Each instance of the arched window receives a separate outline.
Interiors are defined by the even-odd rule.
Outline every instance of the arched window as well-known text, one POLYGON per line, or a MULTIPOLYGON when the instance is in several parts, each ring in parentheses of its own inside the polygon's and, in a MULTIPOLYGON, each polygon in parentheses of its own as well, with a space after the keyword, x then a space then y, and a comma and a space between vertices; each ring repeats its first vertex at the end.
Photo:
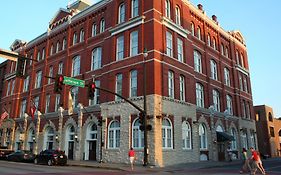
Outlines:
POLYGON ((204 91, 203 87, 200 83, 196 83, 196 103, 198 107, 204 107, 204 91))
POLYGON ((236 52, 236 62, 238 65, 242 65, 240 63, 239 53, 237 49, 236 52))
POLYGON ((105 20, 103 19, 101 19, 100 24, 100 33, 104 32, 105 30, 105 20))
POLYGON ((254 131, 251 131, 250 133, 251 147, 254 147, 252 148, 256 149, 256 142, 255 135, 254 131))
POLYGON ((115 148, 119 148, 120 146, 120 122, 115 120, 113 121, 109 124, 108 135, 108 148, 115 149, 115 148))
POLYGON ((197 72, 202 73, 202 58, 201 53, 196 50, 194 50, 194 70, 197 72))
POLYGON ((227 105, 226 103, 227 106, 228 114, 231 114, 232 116, 233 112, 233 106, 232 97, 230 95, 226 95, 226 101, 227 105))
POLYGON ((209 33, 208 32, 207 39, 208 46, 211 46, 211 37, 209 33))
POLYGON ((225 56, 228 58, 229 57, 228 48, 226 45, 225 50, 225 56))
POLYGON ((164 118, 162 122, 162 147, 165 149, 172 149, 173 147, 173 137, 172 126, 171 122, 168 118, 164 118))
POLYGON ((171 11, 170 8, 171 10, 171 5, 169 0, 165 0, 165 17, 170 18, 171 18, 171 11))
POLYGON ((244 57, 242 53, 240 55, 241 62, 241 66, 244 67, 244 57))
POLYGON ((139 14, 139 1, 137 0, 132 0, 131 2, 132 6, 131 9, 132 7, 131 14, 132 19, 133 18, 138 16, 139 14))
POLYGON ((268 120, 272 122, 273 122, 273 118, 271 112, 269 112, 268 115, 268 120))
POLYGON ((78 87, 73 87, 71 90, 71 95, 70 93, 72 100, 72 108, 76 108, 78 104, 78 87))
POLYGON ((201 39, 201 29, 198 25, 197 30, 197 37, 200 41, 201 39))
POLYGON ((177 6, 175 9, 175 10, 176 24, 181 25, 181 17, 180 12, 181 14, 180 8, 177 6))
POLYGON ((193 148, 191 146, 191 128, 190 124, 186 121, 185 120, 182 124, 182 137, 183 149, 189 149, 193 148))
POLYGON ((93 37, 97 35, 97 25, 94 23, 93 22, 92 29, 92 37, 93 37))
POLYGON ((172 33, 171 33, 167 31, 166 32, 166 52, 167 56, 172 57, 173 57, 173 37, 172 33))
POLYGON ((195 23, 191 22, 191 32, 192 36, 195 36, 195 29, 194 24, 195 23))
POLYGON ((215 111, 219 111, 220 113, 220 95, 218 91, 217 90, 213 90, 213 101, 214 109, 215 111))
POLYGON ((45 132, 44 141, 44 149, 48 149, 49 150, 53 149, 54 145, 54 129, 52 127, 48 127, 45 132))
POLYGON ((174 98, 174 73, 172 71, 168 71, 168 95, 170 98, 174 98))
POLYGON ((73 44, 74 46, 77 42, 77 34, 78 33, 74 32, 73 37, 73 44))
POLYGON ((119 14, 118 15, 118 23, 121 23, 125 22, 125 4, 123 3, 119 5, 119 9, 118 10, 119 14))
POLYGON ((225 67, 224 70, 224 79, 225 85, 230 86, 230 73, 229 69, 225 67))
POLYGON ((235 129, 233 128, 232 127, 230 132, 232 133, 229 133, 233 136, 234 140, 232 141, 231 142, 231 150, 237 150, 237 133, 235 129))
POLYGON ((207 149, 207 142, 208 144, 207 139, 207 133, 205 124, 200 124, 199 127, 199 145, 200 147, 198 148, 203 149, 207 149))
POLYGON ((78 55, 74 57, 73 56, 72 63, 72 77, 74 77, 80 74, 80 56, 78 55))
MULTIPOLYGON (((57 41, 56 46, 56 53, 59 52, 60 48, 60 43, 61 42, 57 41)), ((43 53, 43 52, 42 51, 42 53, 43 53)), ((43 55, 42 56, 43 58, 43 55)))
POLYGON ((211 78, 214 80, 218 80, 218 76, 217 63, 213 60, 210 61, 211 69, 211 78))
POLYGON ((224 46, 222 42, 221 45, 221 55, 224 55, 224 46))
POLYGON ((81 29, 80 32, 80 40, 78 41, 83 42, 84 41, 85 33, 83 29, 81 29))
POLYGON ((132 132, 132 147, 135 148, 143 148, 144 146, 144 132, 139 129, 140 126, 139 119, 135 119, 133 123, 132 132))
POLYGON ((62 50, 65 50, 67 46, 67 42, 65 36, 63 39, 62 50))
POLYGON ((101 64, 102 52, 102 48, 100 47, 95 48, 92 52, 92 70, 96 70, 100 68, 101 68, 101 64))
POLYGON ((27 148, 25 149, 32 151, 33 151, 34 144, 35 138, 35 132, 33 128, 31 128, 30 130, 29 128, 28 135, 27 143, 28 141, 27 146, 27 148))
POLYGON ((214 36, 213 39, 213 49, 216 50, 217 48, 216 44, 216 40, 214 36))
POLYGON ((242 148, 248 149, 248 146, 247 135, 246 131, 243 130, 241 133, 241 144, 242 148))

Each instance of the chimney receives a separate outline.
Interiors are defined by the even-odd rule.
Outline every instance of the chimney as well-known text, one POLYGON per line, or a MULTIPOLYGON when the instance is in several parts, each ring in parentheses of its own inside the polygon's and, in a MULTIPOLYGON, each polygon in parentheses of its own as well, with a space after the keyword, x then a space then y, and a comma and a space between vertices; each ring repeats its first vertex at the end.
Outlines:
POLYGON ((203 11, 203 5, 202 4, 198 4, 197 6, 199 10, 203 11))
POLYGON ((217 17, 216 15, 212 15, 212 20, 216 23, 218 24, 217 17))

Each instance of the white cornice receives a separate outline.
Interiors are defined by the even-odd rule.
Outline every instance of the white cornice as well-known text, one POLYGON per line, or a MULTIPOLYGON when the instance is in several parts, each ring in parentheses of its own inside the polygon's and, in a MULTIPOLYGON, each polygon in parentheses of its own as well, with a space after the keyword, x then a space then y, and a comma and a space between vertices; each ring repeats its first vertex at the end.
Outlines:
POLYGON ((174 31, 176 32, 185 38, 187 38, 187 36, 190 32, 182 27, 183 26, 180 26, 176 24, 169 19, 163 16, 162 20, 162 24, 174 31))
POLYGON ((116 27, 113 28, 108 31, 111 32, 111 36, 118 34, 122 32, 130 29, 134 27, 144 23, 145 16, 141 16, 137 18, 135 18, 127 22, 121 24, 116 27))
POLYGON ((238 65, 235 65, 235 68, 239 71, 248 76, 249 76, 249 71, 242 67, 238 65))

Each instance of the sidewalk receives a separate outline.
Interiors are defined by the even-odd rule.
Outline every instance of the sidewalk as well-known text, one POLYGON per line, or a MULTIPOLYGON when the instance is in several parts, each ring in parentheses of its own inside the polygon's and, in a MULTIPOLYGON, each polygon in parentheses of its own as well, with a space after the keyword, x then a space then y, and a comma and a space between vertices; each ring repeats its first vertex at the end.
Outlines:
MULTIPOLYGON (((208 161, 200 162, 196 162, 180 164, 172 166, 163 167, 163 168, 153 166, 149 166, 145 167, 141 165, 135 165, 134 167, 135 171, 140 172, 153 172, 170 171, 168 172, 174 171, 178 171, 190 169, 190 170, 201 169, 206 169, 212 167, 217 167, 230 165, 241 164, 241 160, 235 160, 237 161, 228 162, 208 161)), ((71 166, 77 166, 88 167, 106 169, 112 170, 127 171, 131 171, 130 169, 130 165, 128 164, 107 163, 99 163, 95 161, 82 161, 68 160, 68 165, 71 166)))

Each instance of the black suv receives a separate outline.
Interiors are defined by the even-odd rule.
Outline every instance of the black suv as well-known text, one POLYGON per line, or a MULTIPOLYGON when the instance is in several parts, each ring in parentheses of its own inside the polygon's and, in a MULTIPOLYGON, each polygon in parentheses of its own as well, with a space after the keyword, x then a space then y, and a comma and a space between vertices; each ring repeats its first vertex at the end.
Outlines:
POLYGON ((67 157, 64 152, 65 151, 53 150, 43 150, 45 151, 41 151, 40 154, 35 156, 34 161, 35 164, 46 164, 50 166, 55 165, 66 165, 67 163, 67 157))

